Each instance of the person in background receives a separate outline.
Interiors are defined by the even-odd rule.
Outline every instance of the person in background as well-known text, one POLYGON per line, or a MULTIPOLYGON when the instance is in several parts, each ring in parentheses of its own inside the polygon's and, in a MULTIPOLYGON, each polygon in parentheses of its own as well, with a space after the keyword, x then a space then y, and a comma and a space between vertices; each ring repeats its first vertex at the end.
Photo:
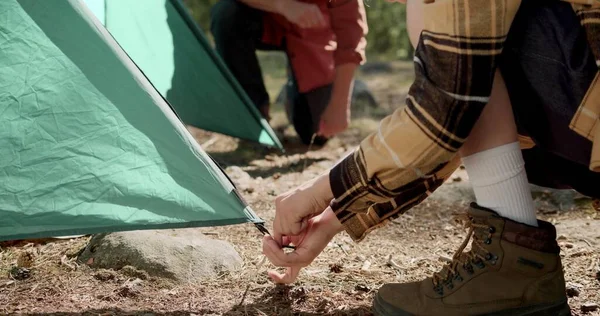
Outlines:
POLYGON ((216 43, 216 50, 263 116, 269 121, 270 99, 266 89, 261 70, 256 54, 256 50, 282 50, 287 54, 291 72, 291 79, 287 89, 290 117, 293 125, 303 143, 310 144, 314 134, 320 135, 313 141, 321 146, 329 138, 343 131, 348 127, 350 119, 350 102, 354 75, 357 66, 365 62, 366 35, 368 30, 364 6, 361 0, 219 0, 211 10, 211 31, 216 43))
POLYGON ((263 252, 275 266, 288 268, 284 274, 274 271, 267 272, 276 283, 291 283, 296 279, 301 268, 310 264, 336 234, 345 231, 358 243, 370 232, 402 214, 431 195, 463 163, 477 199, 461 217, 469 230, 464 243, 459 246, 452 260, 438 272, 417 282, 389 283, 380 288, 372 304, 375 315, 571 315, 565 291, 565 280, 555 228, 551 223, 537 219, 529 183, 559 189, 573 189, 592 198, 600 198, 600 63, 600 3, 596 1, 499 0, 494 1, 442 0, 407 0, 407 23, 411 41, 416 47, 414 61, 416 78, 409 91, 405 106, 382 120, 378 131, 364 139, 356 150, 326 173, 276 198, 272 235, 263 238, 263 252), (295 245, 294 252, 284 253, 282 245, 295 245))

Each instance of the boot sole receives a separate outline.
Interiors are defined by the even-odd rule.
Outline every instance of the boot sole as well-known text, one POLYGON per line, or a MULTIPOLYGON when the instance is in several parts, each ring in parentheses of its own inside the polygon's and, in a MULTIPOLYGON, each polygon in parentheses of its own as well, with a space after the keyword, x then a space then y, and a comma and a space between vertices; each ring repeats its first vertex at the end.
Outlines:
MULTIPOLYGON (((485 314, 480 314, 477 316, 572 316, 571 311, 566 299, 563 301, 550 305, 545 304, 543 305, 537 305, 522 307, 485 314)), ((417 315, 401 310, 385 301, 377 294, 372 305, 372 311, 375 316, 417 316, 417 315)))

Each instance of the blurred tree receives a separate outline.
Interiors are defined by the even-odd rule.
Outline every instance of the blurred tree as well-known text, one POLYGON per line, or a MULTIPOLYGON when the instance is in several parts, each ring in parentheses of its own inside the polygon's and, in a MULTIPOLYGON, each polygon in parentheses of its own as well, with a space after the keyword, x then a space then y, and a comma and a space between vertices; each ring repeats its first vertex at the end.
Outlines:
MULTIPOLYGON (((413 50, 409 40, 406 28, 406 6, 398 3, 389 3, 383 0, 364 0, 369 28, 369 33, 367 37, 368 45, 367 52, 369 60, 383 59, 387 60, 394 59, 412 59, 413 50)), ((194 18, 210 39, 210 9, 218 0, 183 0, 194 18)))
POLYGON ((369 28, 367 52, 369 58, 395 59, 399 58, 404 59, 412 59, 413 50, 409 40, 406 25, 406 6, 398 3, 389 3, 383 0, 365 0, 365 6, 369 28))

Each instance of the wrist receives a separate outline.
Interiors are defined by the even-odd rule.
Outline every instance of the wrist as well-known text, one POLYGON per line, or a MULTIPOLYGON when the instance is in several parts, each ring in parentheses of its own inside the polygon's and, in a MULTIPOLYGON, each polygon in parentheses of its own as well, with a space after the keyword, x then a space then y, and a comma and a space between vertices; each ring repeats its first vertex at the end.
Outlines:
POLYGON ((331 200, 334 199, 334 195, 330 184, 329 173, 329 171, 324 173, 318 177, 316 183, 316 187, 321 198, 327 205, 328 206, 331 200))
POLYGON ((331 236, 332 237, 344 231, 344 227, 330 207, 328 207, 322 214, 324 222, 328 232, 331 236))

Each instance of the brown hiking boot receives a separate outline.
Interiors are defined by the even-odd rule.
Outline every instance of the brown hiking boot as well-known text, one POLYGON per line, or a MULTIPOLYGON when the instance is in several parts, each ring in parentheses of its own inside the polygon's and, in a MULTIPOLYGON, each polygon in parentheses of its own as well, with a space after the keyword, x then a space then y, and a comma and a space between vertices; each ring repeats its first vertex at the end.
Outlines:
POLYGON ((564 278, 554 226, 548 222, 538 221, 539 227, 533 227, 503 218, 493 211, 472 204, 471 209, 464 217, 469 231, 468 236, 454 256, 453 261, 432 277, 419 282, 399 284, 386 284, 379 291, 374 301, 373 309, 374 315, 495 315, 562 316, 571 314, 567 301, 564 278), (463 252, 472 236, 471 251, 463 252))

